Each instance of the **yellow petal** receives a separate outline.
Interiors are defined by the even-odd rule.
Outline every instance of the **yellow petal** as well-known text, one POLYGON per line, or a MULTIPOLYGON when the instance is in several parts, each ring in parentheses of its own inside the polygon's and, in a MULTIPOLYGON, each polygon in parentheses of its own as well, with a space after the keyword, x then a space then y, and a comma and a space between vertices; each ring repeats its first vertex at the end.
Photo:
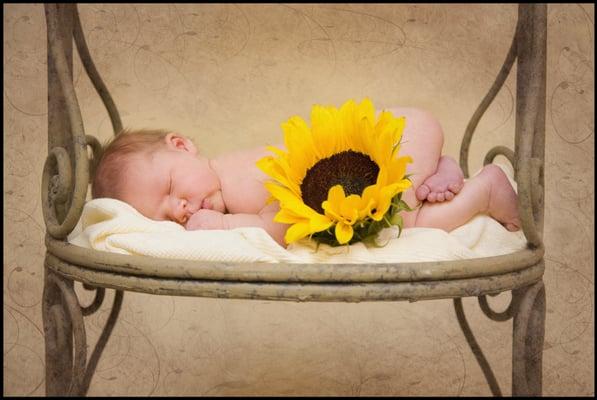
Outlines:
POLYGON ((366 98, 362 100, 361 104, 359 104, 358 109, 358 118, 361 119, 365 116, 368 120, 373 122, 375 119, 375 110, 373 104, 369 98, 366 98))
POLYGON ((402 137, 406 123, 406 118, 404 116, 396 118, 397 122, 397 128, 394 134, 393 142, 395 143, 399 143, 402 137))
POLYGON ((293 225, 286 231, 285 238, 286 243, 289 244, 299 240, 307 236, 311 233, 309 227, 309 221, 303 221, 293 225))
POLYGON ((357 106, 354 100, 349 100, 341 106, 339 113, 340 125, 344 138, 344 142, 348 145, 352 145, 351 149, 364 153, 365 150, 362 145, 361 135, 359 134, 358 123, 356 119, 356 110, 357 106))
POLYGON ((328 200, 335 206, 337 206, 337 208, 339 211, 341 202, 343 201, 345 197, 345 193, 342 186, 340 185, 336 185, 329 189, 328 196, 328 200))
POLYGON ((366 188, 361 199, 361 202, 359 206, 358 213, 358 220, 361 220, 368 216, 372 207, 375 205, 375 201, 369 196, 365 197, 365 191, 368 189, 366 188))
POLYGON ((382 187, 386 185, 388 180, 388 173, 387 169, 384 165, 380 165, 380 168, 376 182, 376 185, 382 187))
POLYGON ((379 194, 378 201, 376 206, 375 213, 370 216, 376 221, 380 221, 387 212, 391 205, 391 201, 394 195, 392 191, 394 188, 390 187, 386 187, 381 189, 379 194))
POLYGON ((311 112, 311 129, 315 151, 319 159, 328 158, 336 152, 336 146, 337 138, 335 134, 337 130, 336 122, 327 108, 318 105, 314 105, 311 112))
POLYGON ((375 162, 379 165, 381 164, 377 161, 376 153, 379 141, 376 135, 372 122, 368 118, 364 118, 359 121, 358 128, 359 130, 358 134, 362 149, 362 153, 367 155, 375 162))
POLYGON ((266 182, 265 185, 266 189, 280 202, 280 207, 292 210, 295 214, 305 218, 309 218, 318 214, 317 212, 305 204, 300 197, 298 197, 290 190, 274 183, 270 182, 266 182))
POLYGON ((382 132, 376 137, 377 141, 375 144, 374 155, 374 160, 380 165, 384 165, 388 164, 390 160, 392 155, 393 145, 393 131, 387 130, 382 132))
POLYGON ((326 216, 331 219, 337 221, 341 221, 342 217, 339 211, 335 209, 333 205, 329 201, 326 201, 322 202, 322 208, 324 211, 325 216, 326 216))
POLYGON ((325 212, 325 215, 333 219, 338 221, 342 220, 341 207, 343 201, 345 197, 345 194, 342 185, 336 185, 329 189, 328 194, 328 199, 322 203, 322 207, 325 212))
POLYGON ((390 163, 388 174, 388 181, 393 183, 403 178, 406 172, 408 163, 412 163, 412 159, 409 155, 404 157, 400 157, 396 159, 393 159, 390 163))
POLYGON ((323 231, 327 229, 334 223, 331 219, 326 216, 319 214, 309 219, 310 224, 309 228, 312 234, 313 233, 323 231))
POLYGON ((256 164, 258 168, 271 177, 276 181, 292 190, 295 195, 299 197, 301 193, 299 185, 295 181, 289 177, 289 171, 283 167, 283 160, 277 160, 270 156, 266 156, 258 161, 256 164))
POLYGON ((343 200, 341 204, 341 214, 343 218, 343 222, 350 225, 354 224, 358 218, 358 213, 361 200, 360 196, 354 194, 350 195, 343 200))
POLYGON ((274 146, 266 146, 266 149, 274 153, 280 157, 287 157, 287 153, 281 149, 278 148, 274 146))
POLYGON ((362 196, 363 202, 369 210, 368 209, 368 213, 372 208, 376 208, 378 200, 379 189, 379 185, 370 185, 363 191, 363 195, 362 196))
POLYGON ((380 132, 384 129, 387 124, 391 122, 394 118, 391 112, 389 111, 385 111, 385 110, 380 113, 379 118, 375 126, 375 130, 376 132, 380 132))
POLYGON ((281 208, 279 212, 275 214, 273 221, 281 223, 292 224, 303 221, 305 219, 299 215, 295 213, 290 209, 285 208, 281 208))
POLYGON ((302 177, 306 174, 307 169, 312 165, 312 156, 313 152, 310 137, 307 131, 301 128, 295 123, 299 117, 297 117, 281 124, 281 126, 284 132, 284 142, 288 152, 287 158, 291 168, 297 171, 298 175, 302 177))
POLYGON ((341 222, 337 222, 335 229, 335 234, 336 238, 340 244, 344 244, 350 241, 353 235, 353 229, 351 225, 345 224, 341 222))
POLYGON ((388 194, 387 196, 389 190, 383 191, 383 186, 376 184, 377 185, 372 185, 366 188, 363 193, 363 201, 368 204, 368 215, 373 219, 377 221, 381 220, 383 216, 387 211, 391 202, 391 196, 388 200, 388 194))

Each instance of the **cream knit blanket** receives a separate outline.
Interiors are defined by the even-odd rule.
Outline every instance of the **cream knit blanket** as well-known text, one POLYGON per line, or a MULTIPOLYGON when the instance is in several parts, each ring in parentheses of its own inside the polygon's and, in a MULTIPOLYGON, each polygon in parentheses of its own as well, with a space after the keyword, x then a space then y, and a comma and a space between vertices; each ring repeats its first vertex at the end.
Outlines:
POLYGON ((405 228, 397 239, 397 227, 388 228, 381 231, 378 241, 384 247, 368 247, 361 243, 338 247, 322 245, 315 252, 316 244, 306 239, 292 244, 286 249, 280 246, 262 228, 239 228, 231 230, 207 230, 187 231, 181 226, 171 221, 154 221, 146 218, 126 203, 114 199, 100 198, 87 202, 78 225, 67 238, 71 244, 103 251, 175 259, 185 259, 202 261, 248 262, 337 263, 389 263, 462 259, 493 256, 510 253, 525 248, 526 242, 522 231, 510 232, 495 220, 486 215, 478 215, 464 225, 449 233, 442 230, 429 228, 405 228))

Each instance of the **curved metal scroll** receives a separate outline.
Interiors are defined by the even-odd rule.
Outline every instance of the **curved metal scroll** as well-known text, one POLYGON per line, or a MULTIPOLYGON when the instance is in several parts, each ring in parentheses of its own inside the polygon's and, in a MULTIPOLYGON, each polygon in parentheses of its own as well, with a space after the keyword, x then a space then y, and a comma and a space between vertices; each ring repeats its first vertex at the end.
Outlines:
POLYGON ((498 155, 502 155, 508 159, 510 163, 513 167, 516 165, 515 156, 514 152, 509 148, 505 146, 496 146, 489 151, 486 155, 484 160, 483 165, 487 165, 493 162, 493 161, 498 155))
POLYGON ((496 378, 488 362, 474 336, 466 319, 464 312, 461 298, 454 298, 453 302, 456 314, 460 327, 463 332, 468 343, 487 381, 491 391, 494 396, 502 396, 502 393, 496 378))
MULTIPOLYGON (((474 113, 466 128, 460 148, 460 165, 466 179, 469 177, 468 159, 469 150, 473 135, 480 120, 489 106, 492 102, 504 83, 509 74, 517 55, 517 40, 521 22, 518 20, 513 39, 509 50, 505 60, 492 86, 474 113)), ((514 168, 516 168, 515 163, 512 163, 514 168)))
POLYGON ((109 115, 113 128, 115 134, 122 130, 122 124, 121 119, 115 104, 95 65, 89 52, 83 32, 77 7, 78 6, 74 5, 74 27, 73 34, 79 55, 86 72, 99 95, 100 96, 109 115))
POLYGON ((95 137, 90 135, 86 135, 87 144, 91 148, 92 152, 92 160, 90 164, 90 180, 94 176, 96 168, 101 156, 103 150, 101 145, 95 137))
POLYGON ((48 342, 56 341, 57 345, 49 347, 58 349, 67 350, 71 343, 69 335, 74 335, 74 362, 69 365, 73 358, 65 357, 62 368, 66 372, 61 383, 66 390, 64 394, 79 396, 86 394, 97 364, 111 334, 121 308, 123 299, 123 291, 116 291, 111 311, 107 321, 88 362, 87 361, 87 349, 86 334, 83 317, 91 314, 99 309, 104 297, 104 289, 100 287, 91 306, 83 307, 79 304, 76 294, 72 285, 58 275, 50 272, 47 276, 46 281, 47 288, 44 293, 44 305, 47 309, 46 330, 54 335, 46 338, 48 342), (52 305, 51 295, 53 288, 57 288, 60 295, 60 300, 52 305), (71 326, 73 330, 66 328, 64 326, 71 326))
MULTIPOLYGON (((82 313, 77 300, 76 296, 72 287, 68 285, 54 274, 49 274, 47 283, 54 285, 59 289, 62 296, 62 304, 64 304, 72 322, 73 333, 75 341, 75 356, 72 371, 72 378, 67 393, 74 394, 80 394, 84 375, 87 353, 86 333, 82 313)), ((51 306, 54 316, 59 310, 60 304, 55 304, 51 306)))
POLYGON ((51 149, 44 165, 42 180, 42 206, 45 224, 49 234, 58 239, 64 239, 76 225, 82 212, 87 192, 87 187, 89 180, 89 163, 87 155, 87 142, 85 137, 83 123, 71 76, 72 72, 67 59, 63 36, 60 31, 58 4, 44 4, 48 34, 48 53, 52 60, 55 71, 54 77, 58 82, 64 98, 64 105, 70 125, 70 133, 73 141, 67 145, 70 149, 61 146, 57 146, 51 149), (74 174, 68 171, 74 163, 74 174), (61 194, 72 193, 70 198, 61 194), (69 154, 74 155, 74 160, 70 159, 69 154), (57 175, 58 179, 53 177, 57 175))
POLYGON ((506 321, 513 317, 513 314, 515 306, 515 301, 512 300, 506 310, 502 312, 497 312, 492 309, 491 308, 488 303, 485 295, 478 297, 479 304, 481 309, 486 316, 492 320, 500 322, 506 321))
POLYGON ((83 316, 87 316, 92 314, 96 312, 100 308, 105 296, 105 289, 100 287, 93 287, 87 284, 83 284, 84 288, 88 290, 95 290, 96 294, 94 299, 92 303, 88 306, 80 308, 82 309, 83 316))

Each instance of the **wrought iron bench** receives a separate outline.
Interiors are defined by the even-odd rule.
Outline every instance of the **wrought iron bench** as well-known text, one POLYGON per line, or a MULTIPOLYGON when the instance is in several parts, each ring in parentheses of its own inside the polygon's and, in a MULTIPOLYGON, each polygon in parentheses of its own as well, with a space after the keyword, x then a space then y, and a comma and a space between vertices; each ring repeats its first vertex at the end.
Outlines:
POLYGON ((518 6, 518 24, 509 52, 496 80, 469 122, 461 145, 460 164, 468 178, 468 151, 476 125, 505 81, 513 64, 517 61, 515 150, 500 146, 490 149, 483 164, 491 163, 497 155, 504 155, 513 166, 518 189, 522 228, 527 241, 527 248, 508 255, 455 261, 388 264, 281 264, 256 263, 232 265, 215 262, 197 262, 124 255, 95 251, 71 245, 65 240, 81 216, 94 166, 101 148, 97 139, 85 133, 72 79, 73 39, 85 69, 108 111, 115 133, 121 130, 122 124, 114 102, 96 70, 85 41, 76 4, 45 4, 48 45, 48 156, 45 162, 42 181, 42 203, 46 231, 45 282, 42 305, 46 348, 46 395, 85 395, 99 359, 118 317, 126 290, 160 295, 291 301, 348 302, 371 301, 412 301, 452 298, 460 326, 483 371, 493 394, 502 395, 499 386, 465 319, 461 297, 476 296, 485 315, 495 321, 513 320, 512 371, 512 395, 540 395, 542 388, 542 359, 545 311, 545 290, 542 279, 544 271, 543 223, 546 54, 546 4, 522 4, 518 6), (84 318, 98 310, 104 298, 106 287, 116 291, 110 315, 91 356, 87 356, 84 318), (496 312, 488 305, 487 297, 511 290, 512 300, 504 312, 496 312), (90 306, 81 306, 74 291, 74 281, 82 282, 85 288, 95 291, 95 299, 90 306))

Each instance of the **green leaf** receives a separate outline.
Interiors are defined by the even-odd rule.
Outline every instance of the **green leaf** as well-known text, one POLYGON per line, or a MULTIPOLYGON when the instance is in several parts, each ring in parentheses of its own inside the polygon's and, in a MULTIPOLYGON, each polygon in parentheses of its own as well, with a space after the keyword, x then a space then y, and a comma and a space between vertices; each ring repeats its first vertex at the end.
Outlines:
POLYGON ((399 200, 398 205, 399 208, 408 211, 413 211, 413 209, 403 200, 399 200))
POLYGON ((390 221, 392 225, 398 226, 401 227, 403 223, 403 219, 401 215, 397 213, 394 215, 393 215, 390 221))

